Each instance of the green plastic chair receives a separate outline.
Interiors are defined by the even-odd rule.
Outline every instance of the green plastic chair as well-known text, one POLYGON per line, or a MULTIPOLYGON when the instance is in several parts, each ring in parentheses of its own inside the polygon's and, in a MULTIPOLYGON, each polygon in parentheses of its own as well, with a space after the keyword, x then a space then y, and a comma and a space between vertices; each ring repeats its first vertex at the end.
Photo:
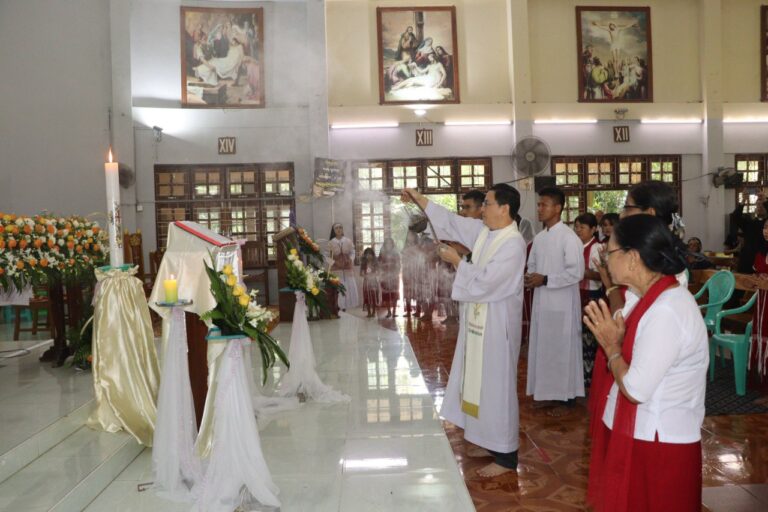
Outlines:
POLYGON ((705 309, 704 321, 710 334, 714 331, 716 318, 721 311, 724 304, 730 300, 735 288, 735 277, 730 271, 722 270, 714 274, 693 297, 698 300, 706 292, 708 292, 708 303, 700 305, 699 309, 705 309))
POLYGON ((737 395, 743 396, 746 392, 746 375, 747 361, 751 340, 753 321, 748 322, 744 334, 725 333, 721 332, 721 322, 724 317, 731 315, 745 312, 751 309, 757 298, 759 292, 755 292, 748 302, 739 308, 720 311, 716 316, 715 327, 715 332, 709 339, 710 363, 709 373, 710 381, 714 381, 715 360, 718 346, 721 348, 721 356, 724 360, 724 353, 722 349, 726 348, 731 351, 734 368, 736 391, 737 395))

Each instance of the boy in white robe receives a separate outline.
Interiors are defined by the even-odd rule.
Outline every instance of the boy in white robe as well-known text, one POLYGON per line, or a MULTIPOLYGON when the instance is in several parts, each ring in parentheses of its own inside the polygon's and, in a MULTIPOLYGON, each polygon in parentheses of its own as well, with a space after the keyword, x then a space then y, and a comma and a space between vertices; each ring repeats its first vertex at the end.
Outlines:
POLYGON ((495 458, 494 462, 478 470, 479 476, 490 477, 516 470, 519 444, 519 413, 517 393, 517 368, 520 344, 523 295, 523 272, 526 255, 525 244, 513 219, 519 208, 520 194, 508 185, 495 185, 488 193, 483 204, 483 220, 464 218, 428 201, 424 196, 409 188, 403 192, 403 201, 416 201, 425 209, 440 238, 456 241, 473 250, 472 262, 465 261, 452 247, 441 244, 439 252, 441 258, 457 267, 451 298, 461 302, 460 329, 448 383, 440 415, 462 429, 466 440, 489 451, 495 458), (485 320, 479 324, 480 338, 468 328, 477 310, 484 311, 485 320))
MULTIPOLYGON (((527 385, 527 395, 533 395, 534 401, 556 401, 555 405, 572 405, 575 397, 584 395, 583 365, 581 339, 581 310, 579 284, 584 275, 583 244, 576 234, 560 220, 565 200, 564 194, 558 187, 540 189, 537 210, 539 219, 546 226, 534 239, 528 261, 528 273, 525 278, 525 286, 534 289, 529 345, 527 385)), ((555 410, 552 415, 559 415, 564 412, 555 410)))

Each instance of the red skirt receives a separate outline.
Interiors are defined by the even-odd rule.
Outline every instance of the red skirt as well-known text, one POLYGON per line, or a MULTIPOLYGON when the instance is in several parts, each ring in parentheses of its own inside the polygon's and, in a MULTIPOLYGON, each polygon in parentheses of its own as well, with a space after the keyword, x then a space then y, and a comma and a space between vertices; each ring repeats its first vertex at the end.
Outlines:
MULTIPOLYGON (((634 440, 628 500, 630 512, 700 512, 702 500, 702 454, 700 442, 684 444, 662 443, 657 440, 653 442, 634 440)), ((603 429, 609 429, 603 424, 603 429)))

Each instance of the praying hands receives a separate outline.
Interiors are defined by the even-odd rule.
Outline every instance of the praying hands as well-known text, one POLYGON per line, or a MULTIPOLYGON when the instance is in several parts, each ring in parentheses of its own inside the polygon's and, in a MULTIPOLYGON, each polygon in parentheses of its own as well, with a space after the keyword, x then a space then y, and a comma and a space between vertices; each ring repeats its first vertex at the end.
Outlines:
POLYGON ((621 347, 625 331, 625 323, 621 313, 617 313, 615 317, 611 315, 610 309, 607 303, 601 298, 599 302, 591 301, 584 309, 585 314, 583 320, 585 324, 595 336, 598 342, 605 352, 608 357, 621 351, 621 347))

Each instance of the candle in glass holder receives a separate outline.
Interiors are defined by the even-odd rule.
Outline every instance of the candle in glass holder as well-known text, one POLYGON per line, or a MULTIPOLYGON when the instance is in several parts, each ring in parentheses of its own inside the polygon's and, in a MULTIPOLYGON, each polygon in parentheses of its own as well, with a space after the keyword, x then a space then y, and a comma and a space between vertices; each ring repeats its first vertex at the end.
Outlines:
POLYGON ((178 283, 174 275, 171 275, 170 278, 163 281, 165 293, 165 303, 178 303, 178 283))

